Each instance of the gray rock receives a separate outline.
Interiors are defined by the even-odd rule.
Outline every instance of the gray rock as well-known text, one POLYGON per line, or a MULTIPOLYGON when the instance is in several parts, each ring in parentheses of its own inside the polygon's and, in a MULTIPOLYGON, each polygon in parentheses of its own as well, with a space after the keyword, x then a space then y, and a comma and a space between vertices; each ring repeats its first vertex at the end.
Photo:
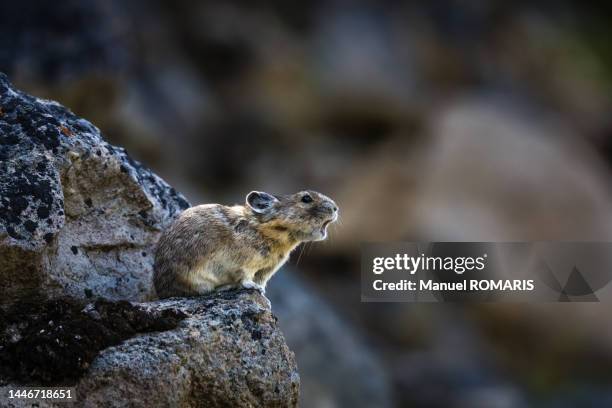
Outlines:
POLYGON ((182 210, 190 205, 185 199, 156 175, 131 158, 124 149, 110 145, 103 140, 98 129, 86 120, 79 118, 57 103, 33 97, 12 88, 5 75, 0 73, 0 277, 3 289, 0 305, 8 305, 20 298, 47 297, 66 295, 83 298, 97 295, 112 299, 144 300, 149 297, 152 266, 152 248, 160 231, 182 210))
MULTIPOLYGON (((267 308, 265 299, 256 291, 243 290, 219 293, 197 298, 169 299, 139 305, 150 312, 160 314, 169 309, 179 310, 188 315, 175 329, 162 332, 143 334, 104 350, 94 361, 86 374, 76 385, 78 405, 85 407, 297 407, 299 388, 299 377, 293 353, 288 349, 275 318, 267 308)), ((0 395, 4 396, 13 385, 0 386, 0 395)), ((7 406, 29 406, 16 404, 7 406)))

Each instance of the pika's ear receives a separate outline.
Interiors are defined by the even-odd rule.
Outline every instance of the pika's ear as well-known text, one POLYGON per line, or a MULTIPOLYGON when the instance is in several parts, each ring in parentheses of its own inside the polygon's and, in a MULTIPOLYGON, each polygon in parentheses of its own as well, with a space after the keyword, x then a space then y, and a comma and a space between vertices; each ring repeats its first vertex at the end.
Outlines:
POLYGON ((251 191, 246 197, 246 202, 247 206, 257 213, 264 213, 268 211, 272 208, 273 204, 279 200, 272 195, 264 192, 255 191, 251 191))

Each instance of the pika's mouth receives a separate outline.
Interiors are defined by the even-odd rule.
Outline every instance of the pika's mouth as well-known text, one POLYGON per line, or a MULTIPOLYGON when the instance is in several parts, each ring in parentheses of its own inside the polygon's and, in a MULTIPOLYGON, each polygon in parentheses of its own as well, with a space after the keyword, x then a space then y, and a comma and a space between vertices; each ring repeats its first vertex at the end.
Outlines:
POLYGON ((329 225, 334 221, 333 219, 329 219, 329 220, 324 221, 321 227, 321 233, 325 235, 328 225, 329 225))

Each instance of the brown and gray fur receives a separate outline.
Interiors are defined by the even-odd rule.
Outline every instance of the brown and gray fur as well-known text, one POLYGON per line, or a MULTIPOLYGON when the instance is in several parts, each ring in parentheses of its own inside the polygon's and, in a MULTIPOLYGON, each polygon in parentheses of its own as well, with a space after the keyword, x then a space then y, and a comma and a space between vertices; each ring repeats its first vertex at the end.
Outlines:
POLYGON ((206 204, 189 208, 180 215, 169 228, 162 233, 155 252, 154 283, 159 298, 198 295, 216 290, 240 287, 255 288, 263 293, 267 282, 272 276, 287 260, 291 251, 302 242, 324 240, 327 235, 327 226, 338 218, 338 208, 334 201, 322 194, 312 191, 302 191, 292 195, 276 195, 254 191, 247 194, 245 205, 225 206, 217 204, 206 204))

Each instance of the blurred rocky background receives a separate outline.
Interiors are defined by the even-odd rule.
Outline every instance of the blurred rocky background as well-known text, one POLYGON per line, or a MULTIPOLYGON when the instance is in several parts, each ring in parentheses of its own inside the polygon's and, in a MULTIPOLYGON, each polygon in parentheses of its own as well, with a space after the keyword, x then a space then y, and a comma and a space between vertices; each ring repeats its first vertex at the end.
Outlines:
POLYGON ((612 240, 612 6, 574 1, 512 2, 490 1, 325 1, 295 2, 209 1, 27 0, 0 3, 0 67, 17 87, 35 95, 55 99, 100 127, 110 142, 121 145, 194 202, 240 202, 250 189, 289 193, 304 188, 317 189, 335 198, 341 209, 341 220, 328 241, 305 247, 282 273, 291 275, 289 283, 278 277, 271 281, 273 305, 301 370, 303 407, 375 406, 444 407, 596 407, 612 405, 612 322, 606 304, 474 305, 361 304, 359 292, 359 242, 386 240, 612 240), (275 302, 273 298, 293 284, 309 294, 275 302), (353 378, 361 384, 350 392, 353 378), (317 382, 320 372, 330 378, 317 382))

